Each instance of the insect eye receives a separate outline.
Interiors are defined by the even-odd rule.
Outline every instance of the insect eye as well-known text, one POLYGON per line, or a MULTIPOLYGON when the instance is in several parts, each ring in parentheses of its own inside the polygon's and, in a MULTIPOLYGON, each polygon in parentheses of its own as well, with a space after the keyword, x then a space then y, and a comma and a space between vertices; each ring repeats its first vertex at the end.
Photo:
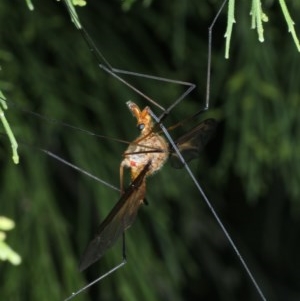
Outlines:
POLYGON ((137 127, 139 131, 141 131, 145 128, 145 124, 141 123, 142 124, 138 124, 137 127))

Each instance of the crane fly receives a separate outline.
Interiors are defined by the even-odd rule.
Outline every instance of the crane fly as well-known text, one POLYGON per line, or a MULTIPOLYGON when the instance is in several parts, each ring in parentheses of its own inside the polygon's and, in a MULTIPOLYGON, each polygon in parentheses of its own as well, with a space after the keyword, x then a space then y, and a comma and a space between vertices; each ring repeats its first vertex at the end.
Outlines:
MULTIPOLYGON (((262 300, 266 299, 255 279, 232 239, 190 168, 186 163, 197 156, 199 152, 208 140, 216 125, 215 120, 209 119, 195 127, 176 141, 173 140, 162 122, 175 106, 179 104, 196 86, 191 83, 113 68, 96 46, 94 42, 80 22, 76 13, 67 0, 64 3, 75 26, 79 30, 92 53, 98 62, 98 66, 103 70, 118 80, 150 103, 161 109, 163 113, 158 117, 147 107, 141 111, 137 105, 132 102, 126 103, 137 120, 138 128, 141 132, 140 136, 129 145, 120 166, 120 174, 121 198, 100 226, 95 237, 88 245, 80 263, 80 270, 83 270, 102 257, 106 250, 111 247, 119 237, 123 236, 123 262, 70 296, 67 301, 110 274, 126 263, 125 244, 125 236, 124 231, 131 226, 136 216, 139 207, 144 201, 146 186, 146 178, 161 168, 170 155, 172 165, 177 168, 184 167, 204 200, 240 261, 253 285, 256 289, 262 300), (120 76, 126 75, 181 85, 188 88, 166 109, 120 76), (130 168, 132 184, 123 192, 123 168, 130 168), (163 133, 166 139, 161 135, 163 133)), ((212 29, 216 21, 227 1, 225 0, 222 4, 211 24, 208 31, 208 46, 207 77, 205 106, 191 117, 194 118, 209 108, 211 61, 212 29)))
MULTIPOLYGON (((82 271, 101 258, 109 247, 110 248, 126 229, 130 227, 134 221, 138 210, 140 206, 144 201, 146 190, 146 178, 156 172, 160 170, 170 155, 172 159, 171 164, 175 167, 182 167, 181 162, 176 153, 163 136, 158 133, 154 132, 154 124, 151 117, 148 106, 141 111, 135 103, 128 101, 127 105, 137 120, 137 127, 141 133, 128 147, 124 154, 124 158, 120 166, 120 181, 122 194, 120 199, 99 227, 95 238, 89 243, 83 256, 79 268, 82 271), (123 193, 123 170, 125 167, 130 169, 132 183, 127 190, 123 193)), ((189 161, 197 157, 199 152, 211 136, 215 129, 217 122, 213 119, 207 119, 198 125, 176 141, 175 143, 179 150, 183 152, 183 156, 189 161)))
MULTIPOLYGON (((176 168, 185 168, 206 204, 222 230, 262 300, 266 300, 260 288, 232 239, 204 192, 199 183, 186 163, 199 156, 200 152, 209 140, 216 128, 217 122, 213 119, 207 119, 201 122, 178 139, 174 141, 170 136, 162 121, 178 103, 179 104, 196 86, 190 83, 122 70, 113 68, 95 46, 93 41, 80 23, 76 13, 67 0, 63 0, 76 27, 80 31, 92 52, 98 61, 102 60, 103 63, 99 63, 99 67, 164 112, 158 118, 147 105, 142 111, 134 102, 127 102, 129 109, 137 120, 137 124, 140 134, 135 140, 128 145, 120 165, 120 187, 121 195, 119 200, 98 228, 95 236, 88 245, 82 257, 79 268, 82 272, 102 257, 108 249, 112 247, 117 240, 122 237, 123 241, 122 247, 123 261, 119 264, 87 285, 72 294, 65 300, 69 300, 115 271, 126 263, 125 236, 124 232, 133 224, 140 206, 145 202, 146 182, 147 177, 160 170, 169 157, 172 166, 176 168), (119 74, 129 75, 187 86, 185 92, 179 97, 166 109, 119 76, 119 74), (125 168, 130 169, 131 183, 125 190, 123 181, 125 168)), ((218 17, 226 2, 225 0, 221 6, 209 29, 207 85, 205 107, 191 117, 193 118, 209 108, 209 100, 212 29, 218 17)), ((92 177, 92 175, 74 165, 46 150, 40 149, 50 156, 92 177)), ((176 125, 171 129, 183 124, 188 118, 183 122, 176 125)))

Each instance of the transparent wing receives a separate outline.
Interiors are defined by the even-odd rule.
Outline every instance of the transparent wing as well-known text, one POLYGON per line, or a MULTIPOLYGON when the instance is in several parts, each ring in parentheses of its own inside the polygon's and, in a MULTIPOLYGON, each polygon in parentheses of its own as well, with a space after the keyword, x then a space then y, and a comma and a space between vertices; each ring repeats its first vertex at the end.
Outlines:
POLYGON ((104 254, 116 241, 128 227, 130 227, 134 221, 138 210, 144 199, 146 186, 145 181, 145 176, 150 167, 150 163, 148 163, 129 187, 123 194, 120 199, 99 227, 95 237, 88 245, 83 255, 79 266, 79 270, 82 271, 100 259, 104 254))
MULTIPOLYGON (((186 162, 188 162, 198 157, 203 148, 208 142, 214 133, 216 128, 217 124, 216 120, 212 119, 207 119, 197 125, 185 134, 175 141, 175 143, 184 158, 186 162)), ((183 165, 180 159, 172 147, 170 150, 170 162, 173 168, 182 168, 183 165)))

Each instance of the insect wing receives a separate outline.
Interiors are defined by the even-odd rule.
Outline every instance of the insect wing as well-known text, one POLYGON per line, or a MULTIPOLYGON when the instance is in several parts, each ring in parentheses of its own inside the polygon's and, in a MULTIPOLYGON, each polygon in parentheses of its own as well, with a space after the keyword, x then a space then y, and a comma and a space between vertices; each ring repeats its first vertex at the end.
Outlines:
MULTIPOLYGON (((198 157, 203 148, 208 142, 214 133, 217 125, 217 121, 213 119, 207 119, 197 125, 188 132, 175 141, 175 143, 186 162, 188 162, 198 157)), ((177 154, 173 148, 171 148, 170 153, 170 162, 173 168, 182 168, 183 164, 177 154)))
POLYGON ((144 199, 146 186, 145 181, 145 176, 150 167, 150 163, 148 163, 128 188, 122 195, 120 199, 105 219, 100 225, 98 229, 95 237, 88 245, 83 255, 79 267, 81 272, 100 259, 104 254, 116 241, 120 237, 124 231, 132 225, 135 219, 138 210, 144 199))

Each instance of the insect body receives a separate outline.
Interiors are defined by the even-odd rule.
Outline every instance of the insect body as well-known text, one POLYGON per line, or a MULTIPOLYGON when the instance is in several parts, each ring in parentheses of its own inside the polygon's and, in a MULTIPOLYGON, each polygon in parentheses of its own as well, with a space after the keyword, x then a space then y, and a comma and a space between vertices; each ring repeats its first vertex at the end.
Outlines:
MULTIPOLYGON (((107 249, 111 247, 116 241, 133 223, 140 205, 143 204, 146 192, 146 178, 161 169, 171 154, 172 162, 180 162, 173 150, 163 136, 154 130, 154 123, 151 116, 149 107, 146 107, 142 110, 134 103, 130 101, 126 104, 137 120, 137 126, 141 133, 134 141, 130 143, 124 154, 124 158, 120 165, 121 198, 106 218, 99 227, 95 237, 88 245, 80 263, 80 270, 84 270, 103 256, 107 249), (123 192, 123 172, 124 168, 130 168, 132 184, 123 192)), ((194 128, 175 142, 179 150, 182 149, 184 156, 190 160, 197 157, 199 152, 206 143, 214 130, 216 126, 216 121, 212 119, 207 119, 194 128)), ((176 167, 181 167, 179 163, 173 164, 176 167)), ((123 258, 125 258, 125 250, 123 250, 123 258)))
POLYGON ((126 167, 131 169, 131 180, 134 180, 148 162, 152 162, 149 170, 147 176, 152 174, 160 169, 166 161, 168 157, 168 151, 169 147, 164 137, 157 133, 153 131, 153 123, 152 118, 149 111, 149 107, 146 107, 141 111, 139 107, 133 102, 129 101, 127 104, 129 108, 137 120, 137 126, 141 133, 139 137, 131 143, 125 152, 123 157, 125 157, 121 163, 120 170, 121 184, 122 186, 122 182, 123 168, 126 167))
MULTIPOLYGON (((142 111, 135 103, 128 101, 127 105, 137 120, 137 124, 138 128, 141 132, 140 136, 130 144, 124 154, 124 158, 121 163, 120 167, 121 197, 119 201, 99 227, 95 238, 89 244, 82 258, 80 265, 80 270, 84 270, 102 257, 107 249, 111 247, 118 238, 122 235, 124 231, 132 225, 136 216, 138 210, 140 206, 144 201, 146 190, 146 177, 152 174, 160 169, 168 158, 168 151, 169 147, 164 137, 153 131, 153 122, 150 114, 149 107, 145 107, 142 111), (132 183, 124 193, 123 188, 123 172, 124 168, 130 168, 132 183)), ((125 249, 122 256, 125 257, 125 249)))

